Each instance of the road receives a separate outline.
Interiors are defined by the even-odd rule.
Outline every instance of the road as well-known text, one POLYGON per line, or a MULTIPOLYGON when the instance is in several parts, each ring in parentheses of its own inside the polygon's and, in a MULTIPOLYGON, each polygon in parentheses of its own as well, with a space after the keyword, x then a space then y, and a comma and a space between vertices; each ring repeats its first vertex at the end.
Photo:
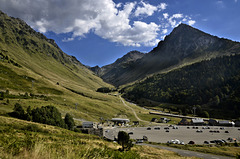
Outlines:
POLYGON ((134 109, 127 105, 125 101, 123 100, 121 96, 119 96, 124 106, 125 106, 131 110, 138 121, 150 123, 147 121, 145 121, 139 118, 136 113, 134 109))
POLYGON ((232 157, 221 156, 209 154, 203 153, 192 151, 179 149, 168 147, 156 145, 141 143, 143 144, 138 144, 140 145, 144 145, 157 148, 162 149, 163 149, 175 152, 182 156, 191 157, 197 157, 205 159, 232 159, 232 157))

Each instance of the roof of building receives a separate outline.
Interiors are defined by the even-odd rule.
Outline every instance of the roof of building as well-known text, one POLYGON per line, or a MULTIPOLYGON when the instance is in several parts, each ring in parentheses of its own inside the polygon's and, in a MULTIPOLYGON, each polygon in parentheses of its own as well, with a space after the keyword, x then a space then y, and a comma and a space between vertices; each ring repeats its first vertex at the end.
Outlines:
POLYGON ((112 118, 111 121, 115 121, 124 122, 130 122, 130 120, 129 119, 119 118, 112 118))
POLYGON ((204 123, 204 120, 201 118, 194 118, 193 120, 192 118, 192 123, 204 123))

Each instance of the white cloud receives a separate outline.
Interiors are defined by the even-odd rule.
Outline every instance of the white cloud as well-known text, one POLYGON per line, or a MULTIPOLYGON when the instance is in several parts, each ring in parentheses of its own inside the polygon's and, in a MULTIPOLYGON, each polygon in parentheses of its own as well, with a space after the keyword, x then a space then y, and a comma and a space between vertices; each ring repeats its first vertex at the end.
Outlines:
POLYGON ((142 1, 139 3, 135 2, 121 3, 114 3, 113 0, 57 0, 36 0, 32 1, 28 0, 23 0, 19 1, 13 0, 1 0, 0 3, 1 9, 10 15, 16 17, 18 17, 26 21, 29 25, 43 33, 50 31, 57 33, 71 33, 73 37, 67 37, 62 40, 65 41, 71 41, 76 38, 83 37, 90 32, 92 32, 103 38, 113 42, 120 43, 127 46, 140 46, 144 45, 147 46, 156 44, 159 29, 158 25, 152 22, 150 23, 146 23, 142 21, 131 21, 131 15, 133 15, 136 9, 135 15, 145 14, 151 16, 156 11, 166 9, 166 4, 162 3, 158 6, 151 5, 142 1), (138 8, 140 4, 142 7, 138 8))
POLYGON ((234 0, 236 4, 238 1, 238 0, 234 0))
POLYGON ((189 20, 188 23, 191 27, 193 25, 197 22, 193 20, 189 20))
POLYGON ((170 16, 169 15, 168 13, 163 13, 164 18, 166 19, 170 16))
POLYGON ((167 4, 165 3, 161 3, 160 5, 156 6, 146 3, 143 1, 142 1, 139 3, 143 6, 141 7, 142 6, 138 6, 135 12, 135 16, 145 15, 150 16, 152 16, 155 11, 160 10, 158 11, 165 10, 167 6, 167 4))
POLYGON ((168 20, 168 21, 172 27, 176 27, 179 23, 178 21, 178 24, 176 19, 178 19, 183 18, 183 14, 173 14, 168 20))
POLYGON ((169 31, 167 29, 163 29, 162 32, 162 34, 165 34, 169 31))
POLYGON ((184 23, 189 25, 193 25, 197 22, 190 17, 191 16, 180 14, 180 13, 169 15, 169 13, 162 13, 163 17, 160 17, 159 19, 161 24, 159 28, 160 28, 161 32, 160 35, 160 39, 164 39, 165 38, 167 33, 168 33, 169 29, 171 29, 178 26, 180 23, 184 23))
POLYGON ((99 36, 104 39, 121 44, 125 46, 155 46, 159 42, 159 38, 163 37, 168 31, 168 27, 174 27, 185 18, 185 22, 192 25, 196 22, 183 14, 176 14, 170 15, 167 12, 162 14, 164 20, 159 24, 152 22, 143 22, 141 15, 146 17, 151 16, 156 12, 164 11, 167 7, 167 3, 161 3, 155 6, 143 1, 137 2, 133 1, 125 3, 116 3, 112 0, 37 0, 0 0, 1 10, 12 16, 21 18, 34 28, 43 33, 50 31, 57 33, 70 33, 71 37, 65 37, 62 41, 67 42, 84 37, 91 32, 99 36))

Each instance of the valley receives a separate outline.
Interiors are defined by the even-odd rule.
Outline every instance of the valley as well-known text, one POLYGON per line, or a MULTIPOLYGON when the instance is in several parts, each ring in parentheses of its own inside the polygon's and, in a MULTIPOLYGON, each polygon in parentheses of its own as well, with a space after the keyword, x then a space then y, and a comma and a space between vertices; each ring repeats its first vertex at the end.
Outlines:
MULTIPOLYGON (((206 131, 197 134, 195 130, 187 130, 186 126, 181 126, 179 130, 166 133, 163 128, 172 125, 176 126, 184 117, 195 118, 215 118, 223 120, 239 121, 240 115, 240 73, 240 43, 210 35, 185 24, 180 24, 162 41, 148 53, 142 53, 136 50, 128 53, 111 64, 101 67, 90 67, 83 64, 75 57, 63 52, 53 39, 49 39, 41 33, 37 32, 24 22, 18 18, 11 17, 0 11, 0 133, 0 158, 108 158, 158 158, 160 154, 162 158, 186 158, 170 151, 144 146, 134 145, 131 151, 121 153, 118 144, 90 134, 84 134, 76 129, 69 130, 44 124, 14 118, 10 114, 16 110, 16 105, 21 105, 24 112, 29 113, 28 108, 36 109, 45 106, 52 106, 58 110, 63 118, 67 113, 72 116, 77 127, 81 127, 84 121, 91 121, 99 124, 107 140, 114 140, 120 130, 133 133, 131 137, 134 141, 146 134, 149 138, 149 142, 165 143, 174 138, 179 138, 186 143, 190 140, 195 140, 197 145, 203 145, 202 140, 214 140, 230 137, 239 140, 239 130, 235 127, 229 127, 225 128, 228 133, 212 134, 206 131), (112 126, 112 118, 119 119, 129 119, 131 123, 112 126), (155 119, 159 120, 165 117, 164 113, 168 113, 169 123, 151 121, 155 119), (152 110, 164 112, 162 114, 150 113, 152 110), (162 131, 151 130, 159 126, 162 131), (188 135, 195 136, 190 139, 188 135)), ((235 149, 230 142, 230 151, 234 149, 232 157, 238 154, 239 149, 235 149)), ((220 129, 218 126, 210 129, 220 129)))

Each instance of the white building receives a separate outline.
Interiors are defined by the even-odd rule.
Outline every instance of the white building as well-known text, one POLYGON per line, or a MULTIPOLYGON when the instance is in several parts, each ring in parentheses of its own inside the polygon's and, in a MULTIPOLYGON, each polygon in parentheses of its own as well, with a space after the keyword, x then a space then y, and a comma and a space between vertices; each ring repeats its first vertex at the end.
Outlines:
POLYGON ((93 128, 97 125, 93 122, 91 121, 87 121, 82 123, 82 128, 93 128))
POLYGON ((191 123, 194 125, 203 125, 204 124, 204 120, 201 118, 195 118, 191 120, 191 123))

